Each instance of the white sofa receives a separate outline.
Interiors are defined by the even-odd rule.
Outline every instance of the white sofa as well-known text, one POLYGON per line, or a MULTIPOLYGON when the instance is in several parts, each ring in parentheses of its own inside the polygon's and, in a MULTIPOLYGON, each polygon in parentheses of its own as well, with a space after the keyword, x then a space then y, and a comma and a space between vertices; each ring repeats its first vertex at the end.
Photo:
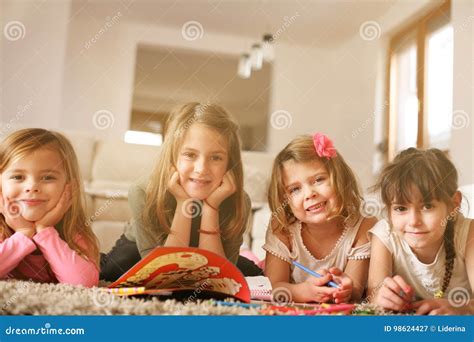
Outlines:
MULTIPOLYGON (((128 188, 135 182, 148 178, 159 155, 160 147, 124 143, 122 139, 116 138, 98 139, 91 135, 84 133, 69 131, 65 131, 64 134, 69 138, 75 149, 78 157, 87 195, 87 210, 91 225, 100 242, 100 248, 102 252, 108 252, 123 231, 124 225, 131 215, 127 200, 128 188)), ((242 155, 244 170, 244 188, 251 198, 253 213, 261 209, 267 201, 267 190, 273 162, 273 156, 267 153, 243 151, 242 155)), ((252 224, 252 230, 244 237, 244 244, 260 255, 260 236, 264 236, 267 224, 259 223, 257 227, 252 224), (252 243, 255 231, 257 235, 258 244, 252 243)))

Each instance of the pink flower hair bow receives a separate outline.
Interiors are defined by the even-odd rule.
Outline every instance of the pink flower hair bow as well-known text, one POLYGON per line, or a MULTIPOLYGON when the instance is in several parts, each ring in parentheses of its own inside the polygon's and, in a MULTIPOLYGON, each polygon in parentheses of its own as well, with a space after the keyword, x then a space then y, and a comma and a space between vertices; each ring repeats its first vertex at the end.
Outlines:
POLYGON ((315 133, 313 136, 313 142, 316 152, 320 158, 325 157, 328 159, 330 159, 336 156, 337 154, 336 150, 331 140, 325 135, 321 133, 315 133))

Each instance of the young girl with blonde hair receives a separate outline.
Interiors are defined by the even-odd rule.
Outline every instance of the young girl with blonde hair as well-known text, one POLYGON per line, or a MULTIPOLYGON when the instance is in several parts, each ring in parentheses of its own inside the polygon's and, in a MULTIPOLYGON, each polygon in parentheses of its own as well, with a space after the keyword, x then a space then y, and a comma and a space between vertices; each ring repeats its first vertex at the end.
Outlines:
POLYGON ((62 134, 42 129, 23 129, 8 136, 0 145, 0 163, 1 183, 0 206, 0 278, 29 279, 40 282, 55 282, 89 286, 98 285, 98 244, 95 236, 86 223, 86 216, 83 208, 82 185, 76 155, 69 141, 62 134))
POLYGON ((102 261, 102 278, 109 280, 114 280, 157 246, 190 246, 206 249, 225 257, 240 267, 248 274, 260 271, 254 264, 238 256, 250 215, 250 201, 243 189, 243 170, 241 158, 241 146, 237 125, 223 108, 214 104, 203 105, 198 103, 189 103, 172 112, 167 126, 165 138, 156 167, 149 180, 145 183, 132 186, 129 192, 129 204, 132 210, 133 218, 126 228, 125 235, 117 242, 116 246, 102 261))
POLYGON ((474 302, 472 298, 474 286, 474 221, 466 218, 459 212, 462 197, 458 189, 456 168, 443 152, 437 149, 421 150, 410 148, 400 153, 383 171, 375 189, 380 189, 382 200, 388 211, 388 220, 383 220, 371 229, 372 241, 372 254, 369 275, 369 294, 373 302, 384 308, 396 311, 416 310, 417 314, 474 314, 474 302))
POLYGON ((312 136, 306 135, 295 138, 278 154, 274 162, 269 194, 269 203, 273 214, 267 232, 265 245, 263 247, 266 251, 265 273, 270 279, 277 296, 277 290, 287 292, 292 301, 301 302, 346 302, 360 299, 365 289, 370 253, 367 231, 375 224, 375 219, 365 218, 360 214, 361 198, 357 181, 352 171, 327 137, 319 132, 312 136), (321 278, 314 277, 294 265, 293 261, 321 274, 321 278), (326 286, 330 281, 335 281, 339 288, 326 286))

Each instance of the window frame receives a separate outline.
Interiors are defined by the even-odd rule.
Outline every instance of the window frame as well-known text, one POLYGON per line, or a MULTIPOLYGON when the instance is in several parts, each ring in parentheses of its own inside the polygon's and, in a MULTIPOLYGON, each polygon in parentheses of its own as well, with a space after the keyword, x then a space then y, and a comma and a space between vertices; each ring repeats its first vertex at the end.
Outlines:
POLYGON ((412 19, 396 33, 390 39, 387 58, 386 79, 386 92, 385 97, 387 105, 385 112, 385 135, 387 139, 387 146, 384 157, 386 163, 392 160, 396 154, 396 147, 397 129, 396 125, 392 125, 391 122, 397 122, 397 113, 391 111, 394 105, 392 101, 392 91, 391 86, 392 58, 397 51, 397 47, 403 47, 405 42, 415 36, 416 38, 417 64, 416 82, 417 86, 418 112, 417 148, 426 148, 427 137, 428 135, 427 123, 425 119, 425 66, 426 40, 431 31, 427 28, 432 21, 438 20, 444 16, 451 22, 451 0, 446 0, 433 7, 412 19))

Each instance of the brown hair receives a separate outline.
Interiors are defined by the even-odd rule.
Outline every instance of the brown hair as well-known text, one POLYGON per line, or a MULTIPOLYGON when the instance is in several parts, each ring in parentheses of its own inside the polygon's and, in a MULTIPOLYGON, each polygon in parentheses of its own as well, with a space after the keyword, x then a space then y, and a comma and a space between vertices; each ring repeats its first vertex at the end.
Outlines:
MULTIPOLYGON (((68 139, 59 133, 37 128, 23 129, 10 134, 0 145, 0 173, 3 173, 6 168, 12 163, 39 149, 50 149, 58 152, 62 159, 67 181, 71 185, 72 191, 72 204, 59 224, 55 227, 63 240, 74 250, 83 256, 94 262, 98 265, 99 251, 97 239, 91 229, 86 223, 86 217, 84 209, 84 205, 85 201, 83 196, 82 183, 77 158, 73 148, 68 139), (77 240, 78 235, 85 243, 85 247, 78 245, 77 240)), ((5 239, 12 234, 10 231, 3 215, 0 215, 0 238, 5 239)))
MULTIPOLYGON (((229 157, 227 169, 232 170, 235 180, 237 191, 222 202, 222 211, 229 214, 225 217, 221 217, 223 239, 235 238, 242 232, 246 225, 244 194, 243 189, 243 169, 241 157, 241 145, 238 126, 229 115, 221 106, 214 104, 208 104, 204 105, 193 101, 178 108, 170 115, 167 124, 167 134, 161 148, 158 162, 151 176, 151 180, 146 189, 146 200, 143 220, 148 227, 162 226, 165 232, 169 233, 176 206, 176 199, 167 189, 172 167, 176 165, 178 154, 187 129, 194 124, 202 124, 218 132, 228 143, 228 153, 229 157)), ((156 232, 148 232, 152 238, 157 239, 156 232)))
MULTIPOLYGON (((393 202, 403 204, 410 203, 413 196, 413 187, 418 189, 424 202, 428 203, 434 200, 444 202, 450 211, 454 209, 453 197, 458 189, 458 176, 456 168, 444 153, 438 149, 421 150, 414 148, 408 148, 397 155, 391 164, 386 166, 380 175, 378 183, 371 189, 376 190, 380 189, 382 200, 388 210, 393 202)), ((446 220, 446 229, 444 234, 444 238, 446 254, 446 263, 444 279, 443 280, 442 291, 445 292, 449 284, 451 277, 456 253, 453 245, 454 235, 455 218, 446 220)))
POLYGON ((272 214, 272 228, 276 232, 282 232, 287 233, 286 227, 296 221, 296 219, 291 210, 288 204, 288 196, 285 191, 283 179, 283 163, 290 160, 300 163, 315 161, 319 161, 323 163, 329 175, 331 184, 335 190, 337 201, 337 207, 331 209, 329 215, 329 219, 340 217, 350 224, 355 223, 360 218, 360 214, 359 210, 362 198, 360 192, 357 180, 351 169, 339 153, 335 156, 329 159, 323 157, 319 157, 315 149, 312 136, 308 135, 302 135, 291 141, 276 157, 274 162, 268 195, 268 200, 272 214))

